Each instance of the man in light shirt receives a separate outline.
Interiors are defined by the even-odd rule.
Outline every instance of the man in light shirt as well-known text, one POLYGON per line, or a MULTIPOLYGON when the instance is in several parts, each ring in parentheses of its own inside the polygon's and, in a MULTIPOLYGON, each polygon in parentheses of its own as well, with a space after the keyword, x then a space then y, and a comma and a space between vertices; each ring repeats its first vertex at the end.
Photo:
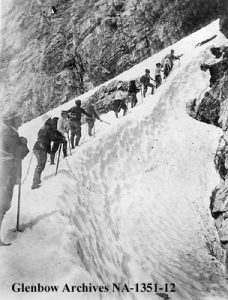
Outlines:
MULTIPOLYGON (((64 138, 66 133, 67 134, 69 130, 69 126, 68 115, 67 111, 62 111, 61 113, 61 117, 58 119, 57 124, 57 132, 59 132, 64 138)), ((52 147, 52 149, 50 157, 51 161, 51 165, 54 165, 55 163, 54 161, 55 157, 55 153, 57 152, 60 143, 54 143, 52 147)), ((67 139, 66 139, 62 142, 63 146, 63 156, 66 157, 67 155, 67 139)))
POLYGON ((113 105, 113 109, 115 113, 116 118, 118 118, 118 113, 119 113, 122 108, 123 110, 123 116, 125 116, 127 112, 127 106, 125 102, 125 99, 126 101, 128 95, 126 91, 125 93, 122 88, 122 84, 120 83, 118 83, 117 86, 117 90, 115 96, 114 102, 113 105))

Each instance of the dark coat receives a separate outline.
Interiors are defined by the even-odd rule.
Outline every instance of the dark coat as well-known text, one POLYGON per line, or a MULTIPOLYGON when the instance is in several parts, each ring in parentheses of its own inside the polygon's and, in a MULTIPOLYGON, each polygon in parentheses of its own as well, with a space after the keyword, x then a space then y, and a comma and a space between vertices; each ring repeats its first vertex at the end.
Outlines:
POLYGON ((87 113, 84 109, 80 107, 75 106, 73 107, 68 111, 69 115, 71 121, 76 121, 80 122, 81 120, 81 115, 84 114, 89 117, 91 117, 91 115, 87 113))
POLYGON ((44 126, 40 129, 38 133, 38 137, 33 149, 36 150, 42 150, 48 152, 46 153, 51 153, 51 142, 58 143, 60 143, 64 141, 65 140, 63 136, 48 123, 46 122, 44 126))

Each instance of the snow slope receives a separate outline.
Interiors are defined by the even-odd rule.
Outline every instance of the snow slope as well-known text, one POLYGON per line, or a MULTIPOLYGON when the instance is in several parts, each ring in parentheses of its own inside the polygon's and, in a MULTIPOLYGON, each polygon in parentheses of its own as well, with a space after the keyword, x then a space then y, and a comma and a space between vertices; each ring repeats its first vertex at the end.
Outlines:
MULTIPOLYGON (((21 299, 162 299, 155 293, 119 293, 115 292, 103 293, 66 293, 60 292, 65 283, 76 285, 80 284, 107 285, 114 283, 127 283, 132 286, 136 283, 176 283, 176 292, 169 294, 171 299, 203 299, 225 299, 228 292, 225 281, 223 264, 209 254, 215 253, 222 258, 222 250, 219 248, 217 234, 208 208, 211 191, 219 180, 214 168, 213 159, 221 132, 218 128, 191 119, 186 112, 186 102, 198 96, 208 84, 208 75, 200 71, 200 63, 211 60, 210 50, 211 45, 220 45, 227 42, 218 30, 218 20, 210 25, 172 46, 178 52, 184 54, 180 67, 176 67, 168 79, 156 92, 154 96, 150 95, 124 118, 115 119, 112 112, 101 117, 113 125, 96 122, 96 139, 89 139, 86 135, 86 124, 83 129, 82 145, 66 159, 61 159, 58 176, 54 176, 55 167, 47 165, 43 174, 44 180, 40 189, 32 191, 30 188, 36 161, 34 157, 22 190, 21 225, 22 233, 12 232, 15 224, 17 194, 15 190, 12 206, 3 223, 3 235, 6 240, 12 240, 12 246, 0 248, 1 261, 0 278, 1 293, 5 293, 6 298, 21 299), (59 285, 59 293, 12 293, 11 286, 16 282, 28 284, 59 285), (215 34, 219 34, 216 39, 202 47, 194 48, 197 43, 215 34)), ((171 49, 166 49, 117 77, 127 80, 138 76, 144 72, 145 67, 152 67, 171 49)), ((43 121, 40 117, 20 127, 20 133, 28 138, 30 150, 36 138, 36 134, 43 121)), ((73 101, 50 112, 51 116, 59 115, 61 110, 73 106, 73 101)), ((24 177, 32 156, 28 156, 24 163, 24 177)), ((95 89, 79 98, 85 100, 95 89)))

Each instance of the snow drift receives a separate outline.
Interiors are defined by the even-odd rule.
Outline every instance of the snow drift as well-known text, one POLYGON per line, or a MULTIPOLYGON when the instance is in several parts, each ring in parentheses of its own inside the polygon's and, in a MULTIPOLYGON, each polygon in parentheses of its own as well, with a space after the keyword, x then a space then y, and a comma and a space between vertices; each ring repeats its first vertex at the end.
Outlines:
MULTIPOLYGON (((21 224, 22 233, 15 233, 11 230, 14 226, 16 210, 16 190, 11 208, 4 220, 3 229, 6 239, 13 240, 12 246, 0 249, 1 257, 0 285, 7 297, 19 299, 29 298, 90 299, 161 299, 155 292, 147 293, 125 292, 83 293, 13 293, 10 288, 14 282, 37 285, 59 284, 61 290, 66 282, 70 285, 87 284, 100 285, 148 283, 174 283, 176 288, 175 293, 169 293, 170 299, 225 299, 227 292, 223 275, 223 265, 219 260, 223 255, 209 211, 209 196, 219 178, 214 168, 213 159, 221 131, 217 128, 193 120, 186 114, 186 102, 198 96, 208 84, 208 75, 200 71, 199 64, 210 59, 210 46, 227 42, 218 31, 218 21, 174 45, 176 50, 185 54, 180 67, 175 68, 169 78, 156 92, 155 96, 148 96, 142 105, 138 105, 125 117, 115 121, 110 113, 101 118, 112 121, 112 126, 101 124, 97 125, 98 134, 94 140, 87 140, 66 159, 61 161, 58 175, 54 176, 54 169, 47 165, 42 186, 39 190, 30 190, 35 161, 31 162, 31 170, 23 188, 21 224), (219 35, 216 39, 202 47, 194 48, 195 44, 215 33, 219 35)), ((169 49, 160 53, 120 75, 118 79, 125 78, 129 79, 142 73, 146 65, 153 66, 169 49)), ((36 133, 42 123, 40 117, 21 127, 21 133, 29 138, 30 150, 36 137, 36 133)), ((72 101, 49 114, 54 116, 63 109, 72 106, 72 101)), ((29 164, 30 157, 26 159, 25 171, 29 164)))

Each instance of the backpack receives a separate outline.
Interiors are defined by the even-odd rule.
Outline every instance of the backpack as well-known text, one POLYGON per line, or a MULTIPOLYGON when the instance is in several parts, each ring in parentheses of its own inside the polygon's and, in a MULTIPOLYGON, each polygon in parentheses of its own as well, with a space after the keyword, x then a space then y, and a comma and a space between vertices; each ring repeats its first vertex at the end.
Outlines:
POLYGON ((60 118, 57 117, 55 117, 51 119, 51 127, 56 130, 57 130, 57 126, 58 120, 60 118))
POLYGON ((142 84, 145 84, 146 80, 145 81, 145 76, 143 76, 145 75, 141 76, 140 81, 142 84))

